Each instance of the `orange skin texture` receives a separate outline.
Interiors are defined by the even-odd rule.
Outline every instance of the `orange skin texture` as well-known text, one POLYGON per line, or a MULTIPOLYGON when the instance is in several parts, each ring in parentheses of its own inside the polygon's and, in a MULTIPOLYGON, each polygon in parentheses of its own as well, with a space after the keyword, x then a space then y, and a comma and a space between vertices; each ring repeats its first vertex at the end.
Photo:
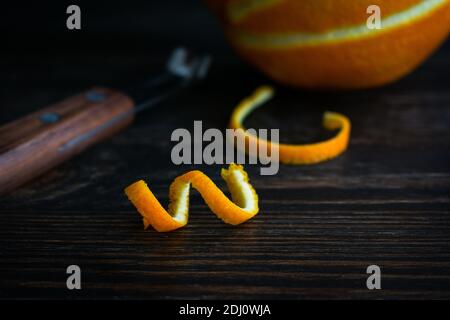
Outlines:
POLYGON ((248 213, 244 211, 226 196, 216 185, 212 180, 200 171, 196 170, 187 173, 177 178, 174 182, 172 188, 176 188, 176 184, 181 183, 191 183, 193 188, 199 192, 210 209, 221 219, 228 224, 237 225, 242 223, 253 217, 257 213, 248 213))
POLYGON ((144 181, 141 180, 134 183, 125 189, 125 192, 130 200, 136 208, 143 218, 144 228, 147 229, 151 224, 158 232, 164 232, 179 229, 184 225, 176 221, 169 215, 148 187, 144 181))
POLYGON ((394 1, 368 1, 324 0, 286 1, 272 7, 254 11, 236 25, 224 22, 227 36, 235 50, 246 60, 271 78, 281 83, 292 86, 316 89, 354 89, 376 87, 395 81, 408 74, 426 60, 447 37, 450 31, 450 1, 439 8, 425 14, 406 24, 384 29, 367 36, 324 43, 303 45, 291 45, 283 47, 255 46, 238 41, 234 34, 251 30, 263 34, 268 31, 275 34, 283 35, 274 31, 285 31, 292 28, 298 31, 323 31, 335 26, 342 27, 348 20, 349 26, 360 23, 364 23, 368 16, 365 9, 358 8, 367 2, 382 3, 382 17, 386 17, 388 12, 405 9, 418 2, 414 0, 394 1), (297 20, 281 19, 280 7, 289 5, 308 8, 307 3, 312 11, 308 14, 301 14, 293 9, 284 16, 299 14, 297 20), (321 15, 320 6, 329 6, 340 1, 349 11, 348 15, 340 14, 335 15, 325 10, 321 15), (357 9, 362 10, 359 15, 350 12, 357 9), (274 14, 273 18, 268 18, 269 14, 274 14))
POLYGON ((312 88, 363 88, 379 86, 395 81, 410 72, 424 61, 443 41, 448 36, 450 25, 450 5, 445 5, 445 11, 437 10, 430 15, 421 19, 413 24, 391 29, 377 35, 354 40, 343 41, 325 45, 280 49, 253 48, 235 45, 236 50, 247 60, 262 70, 274 79, 284 84, 312 88))
POLYGON ((267 7, 255 10, 241 19, 234 21, 230 13, 233 4, 242 2, 242 0, 219 1, 209 0, 210 5, 217 11, 224 10, 222 15, 224 23, 246 32, 257 33, 310 32, 322 32, 337 28, 365 23, 367 19, 366 9, 371 5, 378 5, 382 10, 383 16, 387 16, 409 8, 410 7, 421 2, 421 0, 327 0, 284 0, 267 7))
MULTIPOLYGON (((291 165, 309 165, 318 163, 333 159, 341 154, 347 149, 349 142, 351 126, 349 120, 344 115, 328 112, 324 114, 323 124, 325 128, 329 130, 333 130, 340 129, 339 133, 334 137, 328 140, 316 143, 302 145, 284 144, 277 144, 276 147, 279 153, 279 161, 284 164, 291 165)), ((256 143, 260 149, 262 147, 266 150, 271 150, 271 142, 265 140, 261 140, 252 135, 243 133, 246 139, 246 149, 249 143, 256 143)), ((243 128, 239 125, 236 125, 232 123, 229 127, 234 129, 243 128)))
MULTIPOLYGON (((200 193, 206 203, 215 214, 226 223, 234 225, 240 224, 250 219, 257 214, 259 210, 257 205, 258 199, 256 192, 252 189, 253 198, 256 203, 256 208, 251 211, 247 211, 239 207, 238 199, 233 198, 237 204, 230 200, 225 195, 215 184, 212 180, 200 171, 194 170, 180 176, 175 179, 170 187, 169 196, 170 202, 168 211, 166 211, 143 180, 139 180, 126 188, 125 193, 130 201, 131 201, 143 218, 144 226, 146 230, 150 225, 159 232, 166 232, 173 231, 187 225, 187 217, 185 222, 180 222, 174 219, 170 213, 175 200, 180 196, 180 191, 184 185, 189 184, 200 193)), ((227 175, 231 170, 238 170, 243 173, 248 183, 248 176, 240 165, 230 164, 230 170, 222 170, 222 177, 226 180, 230 190, 240 187, 227 182, 227 175)), ((236 197, 236 195, 232 193, 232 197, 236 197)))

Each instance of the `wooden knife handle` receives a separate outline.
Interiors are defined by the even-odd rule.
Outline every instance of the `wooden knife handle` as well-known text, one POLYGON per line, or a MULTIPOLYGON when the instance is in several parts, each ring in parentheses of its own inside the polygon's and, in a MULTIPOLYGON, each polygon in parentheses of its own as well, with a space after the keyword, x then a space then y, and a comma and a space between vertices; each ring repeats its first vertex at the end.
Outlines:
POLYGON ((112 135, 130 124, 134 118, 134 103, 130 97, 118 91, 100 87, 96 87, 71 97, 10 123, 0 127, 0 194, 6 193, 74 156, 90 146, 112 135))

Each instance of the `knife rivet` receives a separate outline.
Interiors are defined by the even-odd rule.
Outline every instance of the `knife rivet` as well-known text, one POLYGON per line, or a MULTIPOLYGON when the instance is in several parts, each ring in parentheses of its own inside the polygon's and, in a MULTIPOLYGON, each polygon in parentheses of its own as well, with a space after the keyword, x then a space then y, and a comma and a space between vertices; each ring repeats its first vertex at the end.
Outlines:
POLYGON ((105 100, 107 96, 106 94, 101 92, 95 91, 89 91, 86 95, 86 99, 91 102, 101 102, 105 100))
POLYGON ((48 124, 54 123, 58 122, 60 118, 59 114, 51 112, 45 112, 47 113, 43 113, 40 117, 40 119, 43 123, 48 124))

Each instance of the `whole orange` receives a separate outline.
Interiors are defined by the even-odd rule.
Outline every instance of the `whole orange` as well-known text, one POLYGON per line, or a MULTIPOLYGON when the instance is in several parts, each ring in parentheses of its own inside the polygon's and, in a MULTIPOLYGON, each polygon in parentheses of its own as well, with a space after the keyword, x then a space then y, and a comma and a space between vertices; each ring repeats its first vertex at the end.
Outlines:
POLYGON ((232 45, 243 58, 277 81, 285 84, 310 88, 363 88, 383 85, 396 80, 409 73, 423 62, 447 37, 450 31, 450 0, 206 0, 213 11, 217 13, 224 27, 226 35, 232 45), (381 14, 381 29, 371 28, 367 22, 374 11, 367 9, 373 5, 377 5, 381 14))

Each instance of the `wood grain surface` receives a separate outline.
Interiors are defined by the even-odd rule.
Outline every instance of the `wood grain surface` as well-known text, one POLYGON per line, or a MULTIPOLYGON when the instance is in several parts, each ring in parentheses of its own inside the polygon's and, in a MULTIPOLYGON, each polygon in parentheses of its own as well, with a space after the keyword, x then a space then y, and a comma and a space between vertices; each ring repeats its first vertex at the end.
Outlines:
MULTIPOLYGON (((247 166, 251 181, 259 194, 261 211, 256 218, 238 227, 225 225, 210 212, 197 193, 192 195, 190 222, 186 228, 167 235, 144 229, 138 214, 123 194, 123 188, 138 179, 145 179, 160 199, 167 205, 169 184, 176 176, 194 168, 202 170, 223 188, 219 173, 222 166, 177 166, 170 164, 171 132, 177 128, 193 129, 193 120, 202 120, 204 127, 225 128, 234 104, 259 85, 270 82, 236 58, 226 45, 216 24, 200 4, 193 4, 187 15, 197 20, 195 29, 189 19, 179 20, 178 29, 170 26, 141 34, 142 39, 163 39, 156 45, 146 41, 136 42, 120 32, 103 42, 105 50, 96 41, 102 35, 86 33, 89 42, 75 52, 70 50, 50 51, 36 47, 34 52, 4 51, 0 60, 0 125, 93 85, 127 82, 141 72, 161 66, 171 48, 181 41, 175 30, 182 30, 182 40, 200 50, 208 49, 216 56, 208 81, 151 111, 139 116, 130 128, 0 200, 0 298, 146 298, 235 299, 268 298, 276 299, 331 298, 405 299, 450 298, 450 47, 448 43, 412 75, 384 88, 353 92, 311 92, 277 87, 276 98, 248 119, 246 127, 281 128, 281 140, 287 142, 302 142, 320 140, 329 134, 320 129, 321 113, 326 110, 342 112, 352 120, 353 128, 349 150, 335 160, 312 166, 282 166, 276 176, 259 176, 259 166, 247 166), (73 264, 79 265, 82 271, 82 290, 66 290, 66 267, 73 264), (381 267, 382 290, 366 289, 366 268, 373 263, 381 267), (116 42, 127 41, 129 50, 110 51, 116 42)), ((168 12, 181 15, 171 4, 158 10, 134 10, 136 25, 164 23, 163 15, 168 12)), ((109 30, 113 30, 120 15, 112 15, 109 30)))
POLYGON ((0 127, 0 195, 10 192, 64 162, 95 144, 109 137, 127 127, 134 118, 134 102, 130 97, 120 92, 105 88, 92 88, 53 104, 0 127))

